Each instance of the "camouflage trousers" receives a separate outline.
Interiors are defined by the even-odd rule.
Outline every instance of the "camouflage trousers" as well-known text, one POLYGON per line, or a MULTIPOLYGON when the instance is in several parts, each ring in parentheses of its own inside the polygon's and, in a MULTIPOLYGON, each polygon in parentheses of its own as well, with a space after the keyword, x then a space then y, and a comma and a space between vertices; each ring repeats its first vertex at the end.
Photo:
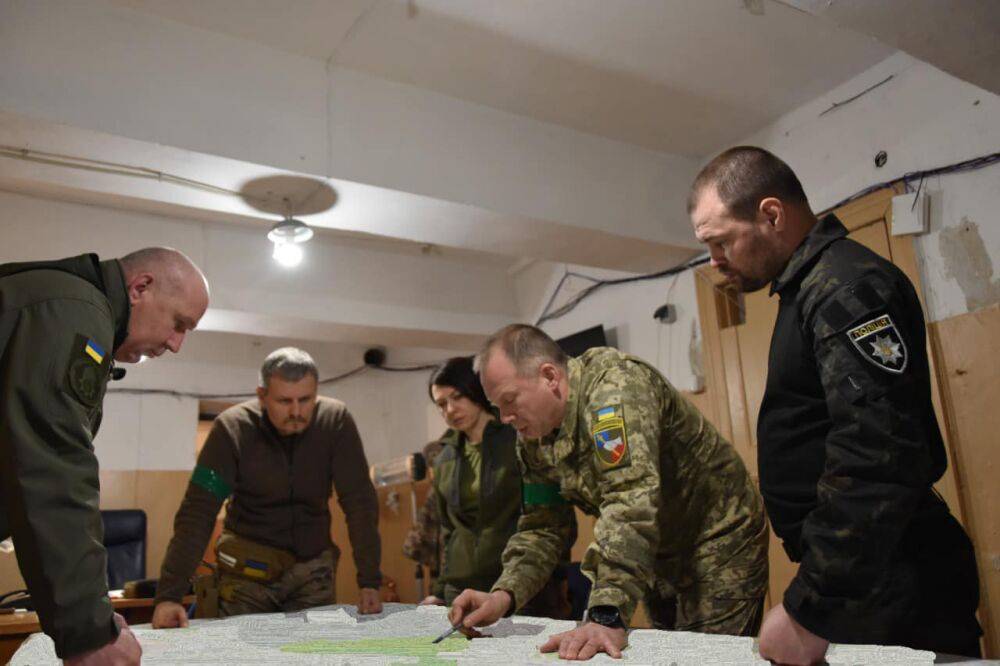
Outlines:
POLYGON ((264 583, 229 573, 221 573, 219 579, 218 616, 222 617, 254 613, 291 612, 335 603, 335 576, 337 560, 330 549, 315 558, 296 563, 276 580, 264 583))
POLYGON ((762 621, 764 596, 746 599, 728 599, 708 597, 660 597, 652 592, 645 601, 654 629, 756 637, 762 621))
POLYGON ((766 521, 762 517, 742 546, 723 563, 708 555, 698 559, 693 567, 697 573, 679 577, 685 582, 671 583, 667 572, 676 570, 668 565, 660 572, 656 583, 647 593, 644 601, 655 629, 741 636, 757 636, 762 622, 763 608, 768 582, 768 544, 769 532, 766 521))

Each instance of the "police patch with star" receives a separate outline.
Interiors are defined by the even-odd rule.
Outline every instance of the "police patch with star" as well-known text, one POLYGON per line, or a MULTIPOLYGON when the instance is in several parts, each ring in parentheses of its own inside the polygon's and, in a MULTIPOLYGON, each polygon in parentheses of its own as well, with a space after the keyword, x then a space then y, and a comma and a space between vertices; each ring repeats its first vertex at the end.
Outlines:
POLYGON ((899 331, 888 314, 883 314, 847 331, 846 335, 853 345, 866 360, 885 371, 896 374, 902 374, 907 366, 908 360, 908 354, 906 345, 899 331))

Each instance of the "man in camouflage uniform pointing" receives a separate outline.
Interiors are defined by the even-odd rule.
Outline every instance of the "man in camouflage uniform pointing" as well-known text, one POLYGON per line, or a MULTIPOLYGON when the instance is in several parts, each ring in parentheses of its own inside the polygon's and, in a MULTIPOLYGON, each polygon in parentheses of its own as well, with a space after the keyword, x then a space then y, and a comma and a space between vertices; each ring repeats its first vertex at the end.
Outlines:
POLYGON ((709 247, 713 264, 742 292, 756 291, 768 285, 781 298, 771 346, 766 389, 758 420, 758 453, 761 488, 773 527, 792 560, 802 563, 779 604, 769 611, 760 633, 760 655, 783 664, 809 664, 823 660, 829 642, 899 644, 937 652, 978 656, 980 630, 974 614, 978 603, 978 580, 971 542, 931 485, 942 476, 947 460, 932 404, 923 314, 913 285, 897 267, 850 238, 844 225, 832 214, 817 220, 795 173, 776 156, 753 146, 728 149, 705 166, 692 187, 689 208, 697 237, 709 247))
POLYGON ((767 581, 767 528, 760 496, 737 453, 652 365, 610 348, 593 348, 576 359, 568 359, 556 343, 538 328, 513 324, 490 337, 477 360, 484 389, 505 422, 513 424, 520 435, 518 450, 524 470, 524 513, 503 555, 504 571, 489 594, 468 589, 454 601, 450 619, 470 627, 488 624, 520 607, 542 587, 557 562, 563 532, 569 528, 573 504, 597 518, 593 540, 584 557, 581 570, 594 582, 588 605, 588 622, 576 630, 552 637, 541 649, 571 659, 586 659, 601 651, 617 657, 625 644, 625 630, 639 600, 645 598, 656 628, 752 636, 758 631, 767 581))

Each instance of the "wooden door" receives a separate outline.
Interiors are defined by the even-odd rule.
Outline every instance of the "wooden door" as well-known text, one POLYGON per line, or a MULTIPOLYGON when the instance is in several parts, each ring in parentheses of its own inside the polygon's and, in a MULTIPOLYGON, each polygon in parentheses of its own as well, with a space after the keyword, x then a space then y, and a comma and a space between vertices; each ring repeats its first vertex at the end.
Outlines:
MULTIPOLYGON (((757 418, 765 387, 769 346, 778 307, 778 296, 769 297, 767 289, 741 295, 723 287, 724 277, 709 266, 698 270, 697 290, 703 331, 706 374, 706 390, 714 406, 706 415, 733 444, 757 481, 757 418)), ((836 214, 849 230, 849 236, 899 266, 921 293, 919 277, 911 238, 891 236, 891 199, 897 192, 886 188, 836 210, 836 214)), ((780 601, 798 566, 789 560, 776 536, 772 533, 769 553, 770 565, 769 606, 780 601)), ((950 466, 937 487, 959 520, 963 518, 950 448, 947 446, 950 466)), ((943 426, 936 378, 932 375, 933 399, 939 422, 943 426)), ((934 360, 931 354, 932 373, 934 360)))

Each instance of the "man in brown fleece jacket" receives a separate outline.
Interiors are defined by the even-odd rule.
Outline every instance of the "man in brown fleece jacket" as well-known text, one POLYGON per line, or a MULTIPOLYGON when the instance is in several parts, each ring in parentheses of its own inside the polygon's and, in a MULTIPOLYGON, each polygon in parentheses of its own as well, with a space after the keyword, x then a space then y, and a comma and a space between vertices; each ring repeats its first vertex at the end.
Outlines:
POLYGON ((230 407, 217 418, 201 452, 174 524, 174 532, 161 571, 152 625, 156 628, 187 626, 187 618, 180 601, 209 541, 220 506, 227 502, 224 530, 216 547, 219 616, 264 612, 293 611, 335 602, 335 572, 340 550, 331 541, 328 501, 333 489, 346 516, 361 593, 358 608, 361 613, 381 612, 378 590, 381 580, 377 496, 368 475, 368 466, 355 423, 342 401, 317 396, 318 374, 314 361, 305 351, 284 347, 271 353, 262 364, 258 399, 230 407))

